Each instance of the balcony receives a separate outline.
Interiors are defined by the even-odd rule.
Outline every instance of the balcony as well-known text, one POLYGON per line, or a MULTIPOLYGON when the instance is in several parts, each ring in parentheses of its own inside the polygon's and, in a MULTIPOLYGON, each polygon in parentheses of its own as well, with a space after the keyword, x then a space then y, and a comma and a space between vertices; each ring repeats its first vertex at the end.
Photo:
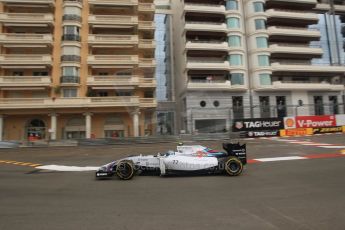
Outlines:
POLYGON ((308 56, 310 58, 319 58, 323 55, 323 51, 322 48, 316 47, 311 47, 306 45, 302 45, 298 46, 297 44, 287 44, 279 43, 281 44, 276 44, 268 46, 271 53, 271 57, 274 58, 293 57, 297 57, 303 55, 304 57, 308 56))
POLYGON ((156 79, 154 78, 140 78, 139 81, 139 87, 142 88, 155 88, 157 86, 156 79))
POLYGON ((49 76, 0 76, 0 87, 49 87, 51 83, 51 77, 49 76))
POLYGON ((41 5, 46 5, 48 4, 50 6, 55 6, 55 0, 0 0, 0 3, 9 4, 15 3, 16 4, 20 3, 21 4, 36 5, 34 6, 41 5))
POLYGON ((185 24, 185 30, 192 31, 198 31, 217 32, 226 32, 228 31, 227 26, 225 23, 217 23, 205 22, 187 21, 185 24))
POLYGON ((262 91, 270 91, 281 90, 286 91, 284 90, 299 91, 316 91, 314 90, 321 91, 340 91, 345 90, 344 85, 338 84, 331 84, 327 82, 321 82, 317 83, 313 82, 288 82, 276 81, 271 84, 273 85, 261 86, 257 87, 257 90, 262 91))
POLYGON ((60 82, 62 86, 71 85, 79 85, 80 81, 80 77, 76 76, 61 76, 60 81, 60 82))
POLYGON ((317 24, 319 19, 317 14, 315 13, 311 13, 298 11, 274 9, 270 9, 266 11, 266 13, 268 17, 268 22, 267 20, 268 25, 276 23, 283 24, 281 23, 295 25, 297 24, 300 25, 306 25, 317 24))
POLYGON ((133 26, 138 24, 138 17, 136 16, 113 15, 89 15, 88 21, 91 26, 95 27, 118 28, 128 28, 133 27, 133 26))
POLYGON ((156 45, 156 42, 152 39, 140 39, 139 44, 139 48, 142 49, 155 49, 156 45))
POLYGON ((51 34, 30 34, 22 33, 24 34, 14 33, 9 33, 7 34, 3 33, 5 34, 0 34, 0 44, 1 44, 5 47, 39 47, 44 46, 44 47, 52 45, 53 39, 51 34))
POLYGON ((317 2, 317 0, 267 0, 266 3, 267 10, 268 9, 272 8, 289 9, 302 9, 300 10, 312 9, 316 6, 317 2))
POLYGON ((137 55, 89 55, 88 58, 88 64, 91 65, 98 65, 102 66, 107 65, 113 67, 117 65, 138 65, 139 63, 139 59, 137 55))
POLYGON ((184 11, 187 12, 207 13, 224 14, 225 14, 226 11, 225 6, 221 5, 211 4, 186 3, 185 4, 184 11))
POLYGON ((88 43, 93 47, 111 47, 119 45, 134 45, 138 44, 138 36, 136 35, 107 35, 99 34, 95 34, 93 35, 89 35, 88 39, 88 43))
POLYGON ((80 42, 81 40, 81 39, 80 35, 74 34, 65 34, 63 35, 62 36, 62 41, 75 41, 80 42))
POLYGON ((149 12, 154 13, 155 11, 155 7, 154 3, 139 3, 138 7, 138 11, 145 12, 149 12))
MULTIPOLYGON (((324 12, 329 12, 331 9, 331 5, 328 3, 318 3, 315 8, 314 10, 315 10, 319 12, 326 13, 324 12)), ((336 14, 343 14, 345 11, 345 5, 343 4, 338 4, 334 2, 334 10, 336 14)))
POLYGON ((289 41, 293 42, 294 41, 307 41, 305 42, 312 41, 317 41, 319 40, 321 36, 320 31, 316 30, 312 30, 307 28, 291 27, 286 27, 270 26, 272 27, 268 27, 267 31, 270 37, 269 38, 272 42, 272 40, 285 42, 289 41))
POLYGON ((155 23, 152 21, 139 21, 139 30, 155 30, 155 23))
POLYGON ((228 51, 229 49, 228 43, 226 42, 219 41, 205 40, 204 41, 200 40, 191 40, 186 42, 186 49, 189 50, 203 50, 222 51, 228 51))
MULTIPOLYGON (((125 97, 97 97, 75 98, 14 98, 0 98, 0 107, 3 109, 47 109, 70 108, 82 108, 89 107, 87 108, 108 107, 121 107, 138 106, 142 104, 139 101, 139 97, 133 96, 129 96, 125 97)), ((142 103, 145 105, 150 103, 142 103)))
POLYGON ((95 5, 108 6, 134 6, 138 5, 138 0, 90 0, 88 1, 91 6, 95 5))
POLYGON ((153 108, 157 107, 157 102, 155 98, 139 98, 140 107, 143 108, 153 108))
POLYGON ((312 73, 333 74, 343 74, 345 71, 345 66, 340 66, 320 65, 313 65, 309 63, 305 62, 306 63, 300 62, 272 62, 271 65, 272 71, 277 73, 278 72, 284 73, 288 72, 295 73, 312 73))
POLYGON ((154 58, 140 58, 139 61, 139 67, 142 68, 155 68, 156 66, 156 62, 154 58))
POLYGON ((0 22, 4 24, 6 26, 30 26, 41 27, 45 27, 48 25, 53 25, 54 21, 54 19, 53 14, 49 14, 31 13, 0 13, 0 22))
POLYGON ((204 80, 190 80, 187 85, 187 89, 191 91, 220 91, 218 90, 227 91, 234 91, 239 90, 237 91, 242 91, 247 89, 247 87, 243 85, 232 85, 230 81, 220 80, 214 80, 210 81, 204 80))
POLYGON ((229 70, 230 68, 229 62, 228 61, 220 60, 214 60, 210 58, 188 58, 187 63, 187 69, 206 70, 229 70))
POLYGON ((18 66, 22 67, 25 66, 30 69, 30 66, 44 66, 44 67, 52 65, 52 59, 51 55, 45 55, 25 54, 3 54, 5 55, 0 55, 0 64, 3 68, 7 68, 11 66, 15 68, 18 66))
POLYGON ((101 75, 103 76, 89 76, 87 79, 87 85, 90 86, 135 86, 139 85, 139 77, 137 76, 107 76, 101 75))

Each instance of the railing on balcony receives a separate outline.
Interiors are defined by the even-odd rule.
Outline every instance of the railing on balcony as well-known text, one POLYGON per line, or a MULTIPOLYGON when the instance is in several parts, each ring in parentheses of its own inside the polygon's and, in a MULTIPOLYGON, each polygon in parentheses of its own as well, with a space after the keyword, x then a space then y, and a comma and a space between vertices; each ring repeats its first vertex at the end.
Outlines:
POLYGON ((138 64, 138 56, 136 55, 89 55, 88 58, 88 63, 93 64, 101 64, 99 65, 105 64, 109 64, 107 63, 114 64, 123 64, 121 63, 130 64, 138 64))
POLYGON ((62 36, 62 40, 65 41, 81 41, 81 39, 80 35, 74 34, 65 34, 62 36))
POLYGON ((142 30, 151 30, 155 29, 155 23, 152 21, 139 21, 139 29, 142 30))
POLYGON ((140 39, 139 44, 139 48, 154 48, 156 44, 156 42, 152 39, 140 39))
POLYGON ((49 86, 51 82, 51 80, 50 76, 1 76, 0 79, 0 85, 15 86, 25 86, 40 85, 44 85, 49 86))
POLYGON ((55 0, 1 0, 0 2, 7 3, 20 3, 37 4, 48 4, 54 6, 55 4, 55 0))
POLYGON ((0 107, 4 109, 9 108, 7 109, 24 108, 64 108, 73 107, 75 108, 88 106, 89 107, 103 107, 126 106, 124 107, 133 106, 138 106, 140 105, 139 101, 139 97, 133 96, 119 96, 117 97, 96 97, 74 98, 0 98, 0 107))
POLYGON ((23 23, 53 23, 54 18, 53 15, 54 14, 35 13, 0 13, 0 22, 23 23))
POLYGON ((140 58, 139 61, 139 67, 154 67, 156 66, 156 62, 154 58, 140 58))
POLYGON ((89 43, 109 44, 115 44, 113 43, 120 44, 134 44, 138 43, 138 36, 136 35, 119 35, 97 34, 93 34, 88 36, 89 43))
POLYGON ((139 98, 140 106, 141 107, 155 107, 157 106, 157 102, 155 98, 139 98))
POLYGON ((3 54, 5 55, 0 55, 0 65, 3 64, 19 64, 17 65, 34 64, 42 65, 47 64, 45 65, 51 64, 52 60, 52 59, 51 55, 41 54, 21 54, 23 55, 17 54, 3 54))
POLYGON ((62 55, 61 57, 61 61, 63 62, 67 61, 65 62, 79 62, 81 61, 81 57, 77 55, 62 55))
POLYGON ((81 22, 82 20, 81 16, 72 14, 67 14, 63 15, 63 21, 76 21, 81 22))
POLYGON ((0 34, 0 42, 9 43, 50 43, 53 41, 52 36, 51 34, 36 34, 22 33, 24 34, 18 33, 4 33, 0 34))
POLYGON ((136 16, 115 15, 114 15, 90 15, 89 18, 89 23, 92 24, 110 24, 114 25, 119 24, 138 24, 138 17, 136 16))
POLYGON ((79 84, 80 82, 80 77, 78 76, 61 76, 60 81, 60 83, 64 83, 71 84, 69 83, 75 84, 79 84))
POLYGON ((139 5, 138 10, 141 11, 146 11, 153 12, 155 11, 155 7, 154 3, 139 3, 139 5))
POLYGON ((92 5, 96 4, 113 5, 138 5, 138 0, 89 0, 89 4, 92 5))
POLYGON ((94 75, 96 76, 89 76, 87 81, 88 85, 138 85, 139 83, 139 78, 137 75, 125 76, 112 76, 98 75, 100 76, 94 75))

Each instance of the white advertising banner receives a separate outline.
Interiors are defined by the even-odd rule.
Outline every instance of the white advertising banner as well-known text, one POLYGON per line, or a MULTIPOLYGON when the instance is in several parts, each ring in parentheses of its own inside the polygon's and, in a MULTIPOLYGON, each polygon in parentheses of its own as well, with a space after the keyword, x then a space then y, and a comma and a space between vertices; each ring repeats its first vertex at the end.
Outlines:
POLYGON ((342 115, 336 115, 336 125, 339 126, 345 126, 345 114, 340 114, 342 115))

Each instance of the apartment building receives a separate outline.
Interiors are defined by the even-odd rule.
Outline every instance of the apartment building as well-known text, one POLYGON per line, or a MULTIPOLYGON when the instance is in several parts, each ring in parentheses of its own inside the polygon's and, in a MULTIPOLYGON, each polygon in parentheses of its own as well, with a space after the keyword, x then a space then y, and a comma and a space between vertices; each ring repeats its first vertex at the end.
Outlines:
POLYGON ((316 115, 344 113, 344 75, 345 71, 343 42, 344 32, 343 26, 345 10, 345 1, 307 0, 228 0, 224 1, 204 0, 182 0, 173 2, 174 18, 175 64, 176 81, 177 111, 181 118, 178 122, 180 127, 187 132, 220 132, 229 130, 232 120, 239 118, 279 117, 299 115, 316 115))
POLYGON ((115 1, 99 0, 0 0, 0 131, 0 140, 21 140, 87 138, 95 138, 149 135, 155 133, 156 107, 155 91, 156 87, 155 72, 156 63, 154 56, 155 47, 154 36, 155 27, 154 20, 155 7, 152 0, 121 0, 115 1))

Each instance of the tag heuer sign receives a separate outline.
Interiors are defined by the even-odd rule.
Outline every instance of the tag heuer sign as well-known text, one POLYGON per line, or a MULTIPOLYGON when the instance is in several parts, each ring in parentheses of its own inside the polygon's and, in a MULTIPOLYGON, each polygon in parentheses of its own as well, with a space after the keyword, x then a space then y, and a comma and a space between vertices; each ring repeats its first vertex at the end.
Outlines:
POLYGON ((248 131, 267 130, 276 130, 283 129, 284 127, 283 119, 281 118, 258 118, 254 119, 242 119, 234 120, 233 127, 233 131, 248 131))

